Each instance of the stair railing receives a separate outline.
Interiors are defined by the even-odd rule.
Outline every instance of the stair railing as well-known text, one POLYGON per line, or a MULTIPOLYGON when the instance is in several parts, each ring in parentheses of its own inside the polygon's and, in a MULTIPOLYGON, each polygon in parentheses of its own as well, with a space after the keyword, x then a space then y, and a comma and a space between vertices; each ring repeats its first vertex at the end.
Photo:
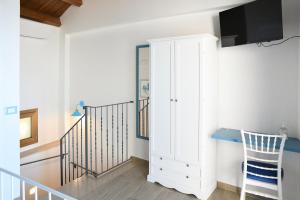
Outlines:
POLYGON ((142 99, 139 100, 139 107, 140 107, 138 111, 139 116, 138 131, 140 137, 146 139, 150 138, 149 137, 149 109, 150 101, 149 96, 148 98, 142 99))
POLYGON ((0 200, 15 199, 17 198, 23 200, 27 199, 26 195, 26 187, 29 186, 33 188, 34 188, 34 199, 37 200, 38 198, 38 191, 40 190, 47 193, 48 199, 51 200, 53 196, 54 197, 57 197, 61 199, 68 200, 76 200, 76 199, 72 197, 62 193, 43 185, 39 183, 24 177, 22 177, 16 174, 1 168, 0 169, 0 200))
POLYGON ((85 120, 85 114, 80 117, 70 129, 64 134, 60 140, 60 163, 61 185, 63 185, 82 176, 86 171, 84 167, 79 168, 76 166, 84 166, 85 158, 83 157, 85 149, 85 130, 84 126, 85 120))
POLYGON ((96 177, 128 161, 129 160, 128 149, 129 119, 129 105, 133 103, 133 101, 124 102, 99 106, 84 106, 84 114, 60 140, 60 153, 61 157, 60 161, 61 179, 61 186, 83 176, 84 174, 96 177))

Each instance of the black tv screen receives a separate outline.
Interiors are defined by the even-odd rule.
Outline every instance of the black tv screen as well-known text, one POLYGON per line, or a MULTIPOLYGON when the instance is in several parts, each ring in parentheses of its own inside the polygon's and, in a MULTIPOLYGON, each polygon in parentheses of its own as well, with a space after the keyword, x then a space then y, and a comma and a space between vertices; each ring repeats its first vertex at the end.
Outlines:
POLYGON ((282 15, 282 11, 281 0, 256 0, 256 1, 237 7, 224 11, 219 13, 220 22, 221 34, 222 47, 225 47, 252 43, 267 42, 274 40, 278 40, 283 38, 282 15))

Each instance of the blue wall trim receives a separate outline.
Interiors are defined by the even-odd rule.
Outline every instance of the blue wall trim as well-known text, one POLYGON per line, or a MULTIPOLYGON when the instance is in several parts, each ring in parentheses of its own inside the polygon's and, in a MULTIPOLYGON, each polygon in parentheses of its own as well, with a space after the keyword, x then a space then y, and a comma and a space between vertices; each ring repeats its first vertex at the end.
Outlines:
POLYGON ((139 116, 139 98, 139 89, 140 91, 139 84, 139 49, 142 48, 148 48, 151 46, 148 44, 144 44, 142 45, 137 45, 136 48, 136 137, 142 139, 149 140, 149 138, 148 137, 144 137, 139 134, 140 133, 139 116))

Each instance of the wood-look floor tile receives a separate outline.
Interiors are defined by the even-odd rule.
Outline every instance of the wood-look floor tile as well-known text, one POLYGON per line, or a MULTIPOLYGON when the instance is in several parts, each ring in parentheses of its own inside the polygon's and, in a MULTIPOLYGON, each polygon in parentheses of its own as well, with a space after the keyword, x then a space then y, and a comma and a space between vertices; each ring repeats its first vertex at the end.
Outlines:
MULTIPOLYGON (((180 193, 173 189, 169 189, 160 185, 161 184, 147 182, 146 178, 148 173, 148 163, 145 161, 134 159, 134 160, 115 170, 100 177, 96 178, 89 176, 85 176, 75 182, 66 185, 59 189, 63 192, 80 200, 197 200, 196 196, 180 193)), ((239 194, 233 192, 217 189, 208 200, 239 200, 239 194)), ((247 197, 247 200, 260 200, 260 198, 247 197)))

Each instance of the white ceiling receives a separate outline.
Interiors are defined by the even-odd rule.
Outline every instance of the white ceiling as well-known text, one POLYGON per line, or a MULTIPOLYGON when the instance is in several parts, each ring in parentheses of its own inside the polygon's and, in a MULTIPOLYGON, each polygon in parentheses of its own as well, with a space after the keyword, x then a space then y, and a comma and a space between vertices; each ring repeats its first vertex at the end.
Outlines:
POLYGON ((62 20, 63 28, 68 32, 77 32, 101 27, 140 21, 158 18, 190 13, 219 8, 231 6, 250 1, 252 0, 83 0, 83 5, 80 7, 72 7, 63 15, 62 20))

